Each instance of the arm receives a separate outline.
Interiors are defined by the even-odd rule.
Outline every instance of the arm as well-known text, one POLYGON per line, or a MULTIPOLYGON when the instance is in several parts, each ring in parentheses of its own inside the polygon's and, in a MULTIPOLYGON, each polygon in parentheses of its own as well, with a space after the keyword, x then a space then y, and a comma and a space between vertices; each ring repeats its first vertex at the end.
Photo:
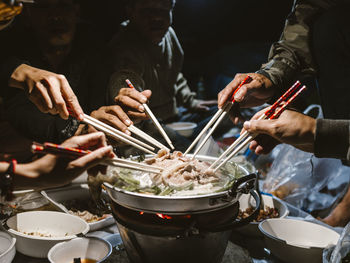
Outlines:
POLYGON ((175 93, 176 99, 179 105, 183 106, 189 109, 195 109, 198 105, 200 102, 199 100, 195 99, 196 93, 191 91, 188 85, 187 86, 187 81, 184 77, 182 73, 179 73, 177 79, 175 87, 175 93))

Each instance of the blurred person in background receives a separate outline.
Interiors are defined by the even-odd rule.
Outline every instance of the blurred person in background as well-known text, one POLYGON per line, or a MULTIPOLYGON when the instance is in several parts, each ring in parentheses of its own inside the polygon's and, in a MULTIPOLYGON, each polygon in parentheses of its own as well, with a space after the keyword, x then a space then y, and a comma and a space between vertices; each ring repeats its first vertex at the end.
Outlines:
MULTIPOLYGON (((149 102, 150 107, 155 116, 165 123, 177 121, 190 121, 198 123, 198 127, 193 136, 198 133, 206 121, 217 108, 211 106, 216 105, 216 101, 203 101, 196 99, 196 94, 190 90, 186 80, 181 72, 184 54, 178 39, 172 27, 172 12, 175 4, 175 0, 133 0, 126 3, 126 11, 129 21, 122 23, 120 31, 109 44, 104 54, 105 67, 109 73, 109 79, 106 104, 111 105, 118 104, 132 120, 138 122, 142 129, 158 139, 163 140, 151 122, 146 121, 148 118, 141 104, 149 102), (184 107, 191 113, 185 116, 178 111, 179 105, 184 107), (125 82, 128 78, 137 89, 130 89, 125 82)), ((186 149, 189 140, 177 134, 172 130, 165 128, 177 149, 182 150, 186 149)), ((107 113, 104 107, 93 113, 99 118, 108 119, 113 113, 107 113)), ((92 92, 97 92, 97 87, 94 87, 92 92)))

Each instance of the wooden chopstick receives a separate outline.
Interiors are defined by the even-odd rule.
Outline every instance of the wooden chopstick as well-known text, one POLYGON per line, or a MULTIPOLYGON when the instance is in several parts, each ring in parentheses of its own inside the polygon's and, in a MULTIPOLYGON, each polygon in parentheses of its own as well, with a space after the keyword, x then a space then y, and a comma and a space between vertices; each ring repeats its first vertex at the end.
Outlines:
MULTIPOLYGON (((246 131, 217 159, 208 169, 214 169, 214 173, 215 172, 222 167, 221 166, 231 159, 240 151, 250 143, 258 134, 250 134, 246 131), (228 155, 229 156, 217 166, 216 165, 223 159, 225 155, 233 150, 233 152, 228 155), (240 142, 241 144, 236 148, 235 148, 240 142), (243 144, 241 142, 244 140, 243 144)), ((296 92, 293 96, 288 99, 286 103, 281 106, 277 111, 275 111, 277 107, 293 93, 296 89, 296 88, 300 86, 300 82, 297 82, 283 95, 259 118, 259 120, 266 119, 266 118, 271 119, 275 119, 279 117, 282 112, 283 112, 290 103, 294 101, 297 96, 307 88, 304 86, 296 92), (272 108, 274 111, 271 111, 272 108)))
POLYGON ((230 110, 235 101, 234 96, 237 92, 244 84, 248 83, 253 79, 249 76, 246 76, 246 77, 240 84, 233 93, 231 97, 230 101, 227 102, 221 110, 220 108, 204 128, 195 139, 192 143, 187 149, 184 154, 184 156, 189 153, 189 151, 193 148, 208 129, 214 124, 214 125, 206 136, 201 143, 196 149, 193 155, 192 154, 192 158, 193 160, 200 150, 208 140, 222 120, 230 110))
MULTIPOLYGON (((172 143, 170 139, 155 116, 151 110, 148 106, 148 105, 144 103, 142 105, 144 108, 147 115, 149 116, 153 123, 157 128, 172 150, 176 149, 175 148, 172 143)), ((135 88, 129 79, 126 79, 126 82, 128 86, 132 89, 136 89, 135 88)))
MULTIPOLYGON (((88 150, 77 149, 79 148, 66 147, 59 145, 51 143, 46 143, 42 144, 36 143, 32 143, 32 153, 51 154, 60 155, 71 158, 76 159, 92 152, 88 150)), ((109 159, 102 161, 103 164, 110 165, 117 167, 125 168, 142 171, 147 172, 155 173, 159 173, 164 169, 157 166, 153 166, 146 164, 137 162, 130 160, 114 157, 116 158, 109 159)))
POLYGON ((150 143, 157 147, 161 149, 167 149, 165 150, 170 151, 170 149, 152 137, 135 126, 134 125, 130 125, 128 128, 129 131, 146 140, 150 143))

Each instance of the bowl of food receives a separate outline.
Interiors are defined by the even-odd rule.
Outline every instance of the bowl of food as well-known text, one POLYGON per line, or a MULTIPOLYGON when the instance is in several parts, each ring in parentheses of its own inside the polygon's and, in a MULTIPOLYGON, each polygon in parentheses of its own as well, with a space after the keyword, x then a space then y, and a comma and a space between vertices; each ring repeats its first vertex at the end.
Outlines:
MULTIPOLYGON (((78 184, 49 190, 41 191, 41 194, 52 204, 62 211, 79 217, 86 221, 89 225, 90 231, 94 231, 105 227, 114 223, 115 221, 113 217, 109 211, 102 211, 102 208, 97 206, 91 196, 89 188, 87 184, 78 184)), ((106 193, 102 191, 102 198, 107 199, 108 197, 106 193)))
POLYGON ((340 236, 337 232, 325 226, 310 222, 297 219, 285 218, 275 218, 273 219, 267 219, 259 224, 259 230, 263 233, 266 246, 271 252, 275 256, 285 262, 292 263, 299 262, 318 263, 322 263, 322 257, 323 249, 329 246, 336 244, 340 236))
POLYGON ((12 217, 7 220, 5 226, 7 230, 11 235, 15 236, 17 240, 16 245, 16 249, 21 253, 28 256, 42 258, 46 258, 47 254, 51 247, 60 242, 69 240, 77 237, 78 235, 85 234, 89 231, 89 227, 87 223, 78 217, 60 212, 48 211, 33 211, 29 212, 20 213, 12 217))
POLYGON ((3 263, 11 263, 16 253, 15 245, 16 243, 16 238, 13 237, 8 234, 8 233, 0 231, 0 262, 3 263))
MULTIPOLYGON (((253 221, 246 225, 239 228, 235 229, 235 231, 243 235, 254 238, 258 237, 262 238, 263 236, 261 232, 258 227, 259 223, 264 220, 270 218, 285 218, 289 213, 288 209, 284 202, 280 199, 276 197, 266 194, 261 194, 261 205, 259 213, 257 218, 253 221)), ((253 211, 255 207, 255 201, 250 195, 244 194, 239 199, 240 206, 238 218, 245 218, 249 216, 253 211)))
POLYGON ((174 122, 172 123, 166 125, 166 126, 174 130, 180 134, 181 135, 185 137, 189 137, 193 134, 194 130, 197 126, 197 124, 192 122, 174 122))
POLYGON ((76 238, 69 241, 62 242, 57 244, 51 248, 48 254, 48 258, 51 263, 60 263, 65 262, 69 263, 74 262, 89 263, 93 263, 102 262, 107 259, 110 255, 112 251, 112 247, 110 243, 102 239, 94 237, 83 237, 81 238, 76 238))

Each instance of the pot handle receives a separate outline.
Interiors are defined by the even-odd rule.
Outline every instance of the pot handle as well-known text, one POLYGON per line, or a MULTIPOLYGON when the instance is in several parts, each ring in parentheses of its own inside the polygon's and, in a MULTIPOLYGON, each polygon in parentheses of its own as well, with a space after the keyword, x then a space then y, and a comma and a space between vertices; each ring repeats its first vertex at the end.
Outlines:
POLYGON ((260 195, 257 190, 252 190, 254 189, 250 190, 250 193, 255 200, 256 202, 256 206, 252 214, 247 217, 243 219, 237 220, 224 224, 219 225, 214 227, 212 227, 207 231, 214 232, 220 232, 234 229, 234 228, 242 226, 247 224, 256 219, 259 213, 261 204, 261 200, 260 195))
POLYGON ((254 189, 257 184, 258 176, 256 173, 253 173, 246 176, 236 179, 231 188, 228 192, 229 195, 234 198, 237 196, 237 193, 242 193, 247 194, 251 191, 250 190, 254 189))

